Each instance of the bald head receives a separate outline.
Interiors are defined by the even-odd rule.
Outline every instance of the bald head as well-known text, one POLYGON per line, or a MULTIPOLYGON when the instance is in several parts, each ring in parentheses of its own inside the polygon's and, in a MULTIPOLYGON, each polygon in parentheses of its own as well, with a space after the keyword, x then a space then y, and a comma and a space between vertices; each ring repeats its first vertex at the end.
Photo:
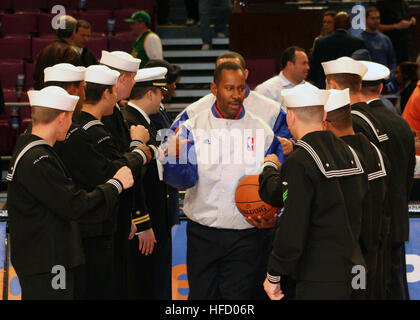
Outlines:
POLYGON ((342 29, 349 30, 351 26, 350 22, 350 18, 349 14, 343 11, 342 11, 338 13, 337 13, 334 19, 335 29, 342 29))

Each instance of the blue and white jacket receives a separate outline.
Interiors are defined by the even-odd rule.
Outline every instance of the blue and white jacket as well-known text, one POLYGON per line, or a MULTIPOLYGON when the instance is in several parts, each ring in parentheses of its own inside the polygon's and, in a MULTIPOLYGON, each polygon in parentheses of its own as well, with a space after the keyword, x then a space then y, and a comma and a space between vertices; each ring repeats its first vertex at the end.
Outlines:
MULTIPOLYGON (((246 96, 243 104, 246 110, 261 118, 273 131, 275 135, 288 139, 292 138, 291 134, 288 128, 286 120, 286 113, 281 108, 279 103, 266 97, 259 93, 253 91, 247 86, 246 96)), ((171 127, 172 130, 174 130, 187 120, 193 117, 197 114, 206 109, 210 109, 217 99, 212 93, 210 93, 188 106, 178 115, 171 127)))
POLYGON ((235 119, 227 119, 223 118, 215 105, 206 109, 184 122, 177 134, 180 138, 187 139, 187 146, 180 151, 179 158, 175 159, 168 156, 164 158, 164 181, 168 184, 179 189, 187 189, 184 201, 184 213, 192 220, 203 225, 216 228, 233 229, 247 229, 253 227, 244 218, 237 208, 235 202, 235 190, 240 180, 245 176, 260 173, 263 159, 267 154, 275 153, 281 162, 285 161, 281 145, 268 125, 258 117, 242 107, 235 119))

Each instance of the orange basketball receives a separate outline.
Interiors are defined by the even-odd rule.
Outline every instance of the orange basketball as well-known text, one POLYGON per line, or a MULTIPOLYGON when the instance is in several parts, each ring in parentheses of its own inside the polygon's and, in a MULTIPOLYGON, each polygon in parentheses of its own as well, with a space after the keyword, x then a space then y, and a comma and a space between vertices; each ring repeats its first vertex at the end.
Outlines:
POLYGON ((262 200, 261 199, 258 192, 259 186, 259 180, 258 182, 259 175, 249 175, 242 179, 239 183, 236 190, 235 195, 235 200, 237 208, 241 212, 243 216, 248 217, 256 217, 260 216, 266 219, 270 218, 277 214, 279 208, 271 206, 262 200))

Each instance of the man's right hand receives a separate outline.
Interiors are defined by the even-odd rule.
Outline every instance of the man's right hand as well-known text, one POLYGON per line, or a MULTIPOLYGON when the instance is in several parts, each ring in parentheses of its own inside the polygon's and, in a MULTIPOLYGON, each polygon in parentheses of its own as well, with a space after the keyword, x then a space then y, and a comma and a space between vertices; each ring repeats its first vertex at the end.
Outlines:
POLYGON ((263 162, 270 162, 274 163, 277 167, 279 170, 281 166, 281 164, 276 154, 270 154, 265 157, 263 162))
POLYGON ((131 169, 126 166, 123 166, 116 172, 113 178, 114 178, 118 180, 122 183, 123 187, 124 190, 132 187, 134 183, 134 181, 131 169))
POLYGON ((405 20, 401 20, 399 23, 395 24, 396 29, 399 30, 407 29, 411 27, 412 23, 411 21, 405 20))
POLYGON ((150 162, 153 157, 150 147, 146 146, 148 145, 142 144, 136 147, 136 149, 143 151, 145 154, 147 159, 147 163, 151 163, 150 162))
POLYGON ((169 155, 169 157, 174 158, 175 158, 179 157, 180 153, 186 146, 189 140, 181 138, 178 136, 171 136, 169 137, 168 138, 167 147, 164 152, 165 155, 169 155))
POLYGON ((149 132, 145 127, 141 125, 136 125, 138 126, 131 126, 130 128, 130 132, 131 140, 138 140, 145 144, 150 140, 150 136, 149 132))

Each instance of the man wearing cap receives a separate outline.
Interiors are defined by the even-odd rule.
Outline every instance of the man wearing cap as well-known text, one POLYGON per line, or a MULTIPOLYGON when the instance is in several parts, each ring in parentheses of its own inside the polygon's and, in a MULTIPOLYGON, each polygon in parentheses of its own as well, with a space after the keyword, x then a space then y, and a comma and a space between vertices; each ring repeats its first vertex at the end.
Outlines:
MULTIPOLYGON (((150 119, 157 132, 157 136, 156 138, 157 142, 161 142, 167 137, 167 133, 170 129, 173 120, 171 116, 167 111, 163 103, 164 102, 169 103, 175 95, 176 84, 179 78, 181 69, 178 65, 171 64, 165 60, 152 59, 145 66, 146 68, 157 67, 165 67, 168 71, 166 75, 167 89, 169 90, 162 92, 164 97, 160 105, 159 113, 153 114, 150 115, 150 119)), ((178 190, 168 185, 168 205, 170 225, 172 226, 179 223, 179 195, 178 190)))
MULTIPOLYGON (((113 70, 118 71, 120 74, 117 85, 117 102, 128 98, 135 83, 134 78, 140 66, 140 59, 133 58, 130 54, 120 51, 116 51, 110 52, 103 50, 100 62, 102 64, 113 70)), ((129 129, 125 123, 122 115, 120 106, 116 102, 112 115, 106 116, 103 117, 103 122, 117 143, 117 145, 122 153, 129 151, 130 147, 130 138, 129 129)))
MULTIPOLYGON (((135 178, 139 176, 142 167, 150 161, 151 157, 150 149, 145 145, 141 144, 131 152, 121 153, 116 145, 115 141, 101 121, 103 116, 111 114, 117 99, 117 91, 116 86, 120 73, 105 66, 95 65, 87 68, 85 76, 86 86, 86 101, 79 116, 74 119, 75 129, 69 132, 64 143, 60 145, 59 153, 69 169, 74 179, 82 186, 88 189, 98 182, 107 180, 119 166, 126 165, 131 169, 135 178)), ((114 274, 114 237, 117 227, 117 220, 123 219, 129 231, 131 220, 129 216, 119 217, 124 214, 129 214, 116 208, 113 215, 103 223, 85 224, 80 224, 87 261, 85 282, 86 288, 82 298, 89 299, 107 299, 116 297, 115 287, 113 281, 116 277, 119 281, 119 274, 114 274)), ((145 134, 144 128, 132 127, 130 131, 133 140, 137 140, 139 145, 145 134)))
POLYGON ((323 131, 325 116, 324 107, 330 93, 304 84, 283 91, 283 100, 287 109, 287 121, 292 134, 297 141, 294 152, 281 165, 276 156, 271 154, 264 159, 263 171, 259 176, 261 198, 269 204, 284 208, 276 233, 273 250, 269 258, 267 278, 264 283, 264 287, 270 299, 277 300, 284 298, 280 285, 281 275, 292 275, 296 281, 296 299, 349 299, 352 292, 352 268, 358 265, 363 266, 364 262, 357 239, 354 238, 350 221, 351 217, 361 217, 363 201, 367 191, 367 178, 356 152, 331 132, 323 131))
POLYGON ((55 142, 64 140, 71 123, 72 114, 80 97, 70 95, 61 87, 51 86, 38 91, 29 91, 28 95, 32 110, 33 134, 22 135, 18 140, 12 157, 10 170, 6 178, 9 182, 8 197, 9 224, 11 237, 11 257, 21 285, 23 299, 74 299, 76 286, 75 270, 85 263, 85 259, 78 226, 76 222, 90 223, 94 221, 102 221, 111 215, 118 200, 118 195, 122 190, 133 186, 133 179, 130 169, 123 167, 98 186, 94 186, 87 191, 76 186, 64 164, 53 149, 55 142), (54 287, 57 271, 64 275, 65 283, 59 282, 58 287, 54 287))
POLYGON ((143 11, 134 12, 131 18, 124 20, 129 23, 132 31, 137 37, 132 46, 131 53, 133 57, 141 60, 141 69, 151 59, 163 59, 163 53, 162 44, 160 39, 158 35, 150 30, 151 21, 151 17, 147 12, 143 11))
POLYGON ((258 173, 261 169, 261 161, 266 153, 275 153, 283 162, 283 155, 280 144, 267 124, 243 107, 246 92, 245 71, 236 63, 228 61, 220 64, 216 69, 211 89, 216 99, 212 107, 206 109, 186 121, 179 129, 176 136, 170 137, 163 147, 166 152, 163 176, 165 182, 179 189, 187 189, 184 204, 184 212, 190 220, 187 226, 187 266, 190 289, 189 299, 251 299, 254 293, 255 277, 259 270, 259 262, 263 253, 264 232, 254 227, 242 216, 236 207, 234 200, 235 189, 243 176, 258 173))
MULTIPOLYGON (((160 162, 154 160, 148 166, 142 180, 139 190, 136 194, 144 194, 146 208, 142 208, 137 200, 135 210, 145 209, 150 216, 152 228, 142 232, 130 244, 133 271, 132 272, 133 278, 130 282, 132 289, 132 298, 139 299, 149 299, 170 300, 172 292, 171 287, 171 230, 169 222, 167 196, 167 185, 161 180, 162 174, 162 167, 160 162)), ((157 132, 149 116, 158 113, 163 96, 162 90, 166 90, 166 77, 167 69, 163 67, 139 69, 135 78, 136 83, 131 92, 129 102, 123 113, 128 125, 143 125, 149 130, 150 134, 149 144, 158 147, 157 132)), ((130 238, 134 237, 135 230, 131 233, 130 238)))
POLYGON ((388 157, 391 163, 391 170, 389 174, 390 184, 392 188, 390 192, 391 221, 388 247, 388 251, 391 255, 388 260, 391 264, 391 277, 389 286, 387 289, 387 297, 393 299, 409 299, 406 275, 405 248, 405 241, 409 241, 409 226, 408 203, 410 198, 414 172, 415 162, 415 149, 413 135, 407 122, 400 116, 388 110, 381 101, 380 96, 383 86, 382 81, 388 76, 390 71, 386 66, 376 63, 368 61, 361 61, 369 70, 363 78, 362 85, 366 103, 367 103, 370 113, 374 116, 384 129, 384 133, 389 138, 379 143, 372 141, 380 147, 388 157))
POLYGON ((57 37, 59 38, 44 48, 42 50, 37 57, 35 67, 33 78, 33 85, 36 90, 40 90, 42 87, 44 82, 43 78, 44 74, 43 72, 45 68, 60 63, 69 63, 77 66, 82 65, 78 52, 71 46, 77 24, 77 20, 73 17, 68 15, 64 15, 58 19, 57 23, 59 24, 60 28, 57 28, 57 37), (64 22, 65 27, 61 28, 64 22))
POLYGON ((387 156, 361 133, 355 134, 352 125, 349 89, 342 90, 329 90, 330 94, 329 98, 324 108, 327 113, 325 124, 325 128, 333 133, 342 139, 357 152, 361 160, 362 165, 368 176, 369 186, 369 190, 363 206, 363 211, 361 219, 353 219, 350 220, 355 238, 359 240, 360 246, 367 266, 366 279, 366 287, 362 290, 355 290, 353 297, 355 299, 385 299, 385 283, 382 272, 383 266, 383 257, 379 255, 379 250, 385 242, 387 235, 387 229, 389 217, 388 204, 387 200, 388 186, 387 174, 390 170, 390 164, 387 156))

